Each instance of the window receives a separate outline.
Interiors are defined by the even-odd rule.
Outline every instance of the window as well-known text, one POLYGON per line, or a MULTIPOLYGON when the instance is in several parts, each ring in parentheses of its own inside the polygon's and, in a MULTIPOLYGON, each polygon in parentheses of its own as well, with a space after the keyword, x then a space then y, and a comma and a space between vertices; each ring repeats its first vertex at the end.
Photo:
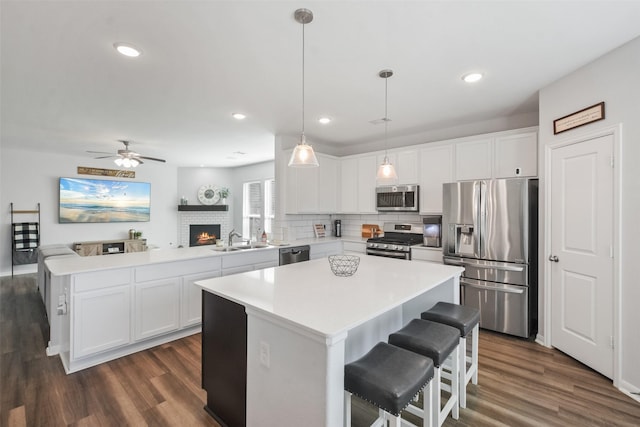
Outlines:
POLYGON ((270 179, 263 181, 254 181, 243 183, 243 226, 242 235, 246 238, 256 239, 257 233, 261 234, 264 226, 264 230, 268 233, 272 232, 273 221, 275 217, 275 179, 270 179))

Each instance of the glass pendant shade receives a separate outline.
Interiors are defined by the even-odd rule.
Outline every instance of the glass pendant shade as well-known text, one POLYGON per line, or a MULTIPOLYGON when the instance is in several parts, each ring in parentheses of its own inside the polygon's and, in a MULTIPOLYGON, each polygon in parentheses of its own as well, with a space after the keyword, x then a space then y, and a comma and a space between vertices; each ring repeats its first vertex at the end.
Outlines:
POLYGON ((122 167, 128 168, 131 167, 137 167, 139 163, 139 161, 134 158, 130 158, 126 157, 123 158, 119 157, 114 160, 114 162, 117 166, 122 167))
POLYGON ((390 162, 388 157, 385 155, 383 163, 378 167, 377 180, 383 182, 390 183, 390 181, 397 181, 398 177, 394 167, 390 162))
POLYGON ((295 147, 290 158, 288 165, 290 167, 298 167, 302 168, 307 167, 318 167, 319 165, 317 158, 312 147, 306 143, 306 139, 303 134, 301 138, 301 142, 295 147))

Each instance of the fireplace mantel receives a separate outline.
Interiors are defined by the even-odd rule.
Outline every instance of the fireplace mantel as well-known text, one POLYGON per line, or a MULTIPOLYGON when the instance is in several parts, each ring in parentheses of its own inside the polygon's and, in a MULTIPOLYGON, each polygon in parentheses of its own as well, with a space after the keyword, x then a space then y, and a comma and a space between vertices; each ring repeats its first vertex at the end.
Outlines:
POLYGON ((178 205, 178 211, 229 211, 229 206, 227 205, 178 205))

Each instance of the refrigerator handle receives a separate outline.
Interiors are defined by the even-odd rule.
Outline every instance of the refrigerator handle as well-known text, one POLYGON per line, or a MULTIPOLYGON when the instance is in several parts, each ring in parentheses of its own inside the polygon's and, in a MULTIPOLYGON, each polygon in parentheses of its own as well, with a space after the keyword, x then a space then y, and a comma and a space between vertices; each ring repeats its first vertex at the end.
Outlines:
POLYGON ((474 215, 474 231, 473 231, 475 243, 475 256, 478 258, 482 258, 482 254, 481 250, 484 244, 482 241, 484 232, 483 221, 483 217, 484 209, 483 205, 484 201, 484 181, 476 181, 474 184, 474 198, 473 205, 475 210, 474 215))
POLYGON ((488 289, 493 290, 500 292, 507 293, 522 294, 526 290, 522 289, 515 289, 515 287, 511 287, 507 288, 503 287, 488 285, 478 285, 467 281, 461 278, 459 283, 462 285, 467 286, 478 289, 484 290, 488 289))

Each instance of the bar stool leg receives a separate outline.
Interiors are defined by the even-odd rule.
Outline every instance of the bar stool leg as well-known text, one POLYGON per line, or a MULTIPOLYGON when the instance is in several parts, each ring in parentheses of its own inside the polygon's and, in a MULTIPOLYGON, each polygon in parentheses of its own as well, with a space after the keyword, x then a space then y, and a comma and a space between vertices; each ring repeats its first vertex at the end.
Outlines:
MULTIPOLYGON (((478 382, 478 355, 479 333, 479 326, 477 323, 472 330, 472 365, 470 369, 472 373, 472 383, 477 386, 478 382)), ((466 387, 466 381, 465 384, 466 387)))
POLYGON ((460 390, 459 397, 460 407, 466 408, 466 385, 467 371, 466 366, 467 342, 466 337, 461 336, 459 346, 460 350, 459 359, 459 376, 460 390))
POLYGON ((352 393, 349 392, 345 390, 344 393, 344 424, 343 422, 344 427, 351 427, 351 399, 352 393))

